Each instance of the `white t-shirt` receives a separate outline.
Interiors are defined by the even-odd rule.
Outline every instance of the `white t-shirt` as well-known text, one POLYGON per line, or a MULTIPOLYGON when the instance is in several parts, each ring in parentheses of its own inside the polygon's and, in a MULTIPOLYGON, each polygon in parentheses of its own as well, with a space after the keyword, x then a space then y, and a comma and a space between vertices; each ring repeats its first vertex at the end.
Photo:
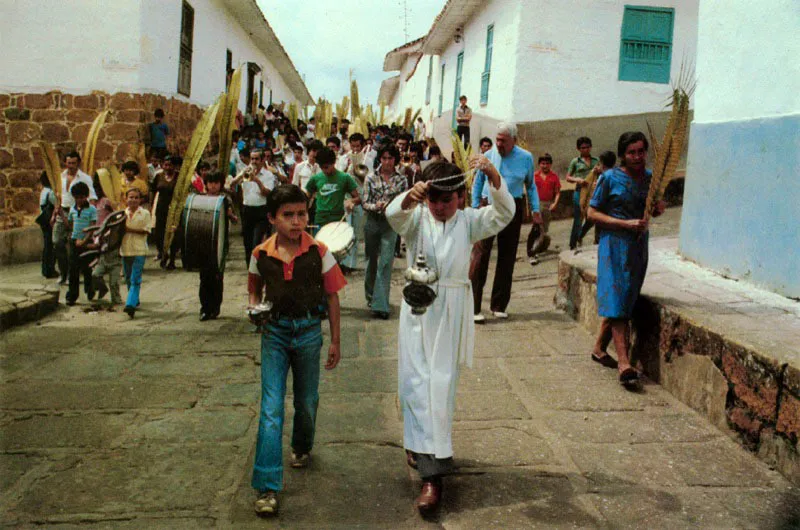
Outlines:
MULTIPOLYGON (((89 199, 97 201, 97 196, 95 192, 92 179, 89 175, 78 169, 77 175, 70 185, 70 190, 78 182, 83 182, 89 187, 89 199)), ((75 201, 69 190, 67 190, 67 177, 68 173, 65 169, 61 175, 62 182, 61 189, 67 191, 62 191, 61 204, 62 208, 70 208, 75 205, 75 201)))
POLYGON ((306 185, 313 175, 314 175, 322 171, 316 162, 312 165, 307 159, 297 165, 294 171, 293 179, 292 183, 300 187, 304 190, 306 189, 306 185))
MULTIPOLYGON (((267 205, 267 198, 261 194, 258 184, 252 181, 246 180, 242 182, 243 202, 244 206, 253 206, 255 207, 267 205)), ((267 189, 271 190, 275 188, 277 181, 276 177, 270 172, 263 168, 256 176, 267 189)))

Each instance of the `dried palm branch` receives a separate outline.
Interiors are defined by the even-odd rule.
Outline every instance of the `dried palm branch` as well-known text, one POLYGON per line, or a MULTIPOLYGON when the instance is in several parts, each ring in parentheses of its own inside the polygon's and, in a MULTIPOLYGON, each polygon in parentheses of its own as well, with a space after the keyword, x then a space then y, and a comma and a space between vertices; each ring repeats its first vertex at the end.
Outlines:
POLYGON ((219 167, 223 168, 227 162, 231 148, 232 136, 234 130, 236 126, 236 118, 241 90, 242 67, 240 66, 232 74, 228 85, 226 93, 221 96, 220 105, 217 122, 218 122, 219 153, 219 167))
POLYGON ((359 99, 359 95, 357 82, 354 78, 351 81, 350 93, 351 91, 350 100, 351 104, 352 116, 353 120, 361 116, 361 109, 359 99))
POLYGON ((43 154, 43 159, 47 176, 50 183, 51 189, 55 194, 57 198, 57 204, 61 205, 61 165, 57 154, 51 145, 43 141, 38 142, 43 154))
POLYGON ((92 124, 88 133, 83 155, 82 159, 86 174, 93 175, 95 170, 95 157, 96 147, 100 132, 110 111, 106 110, 98 114, 92 124))
POLYGON ((111 174, 110 167, 116 167, 111 164, 106 168, 98 168, 96 172, 99 182, 103 192, 110 202, 115 210, 118 209, 120 198, 120 181, 111 174))
POLYGON ((381 99, 379 102, 379 108, 378 125, 385 125, 386 113, 387 104, 386 104, 385 100, 381 99))
POLYGON ((148 160, 146 154, 146 149, 145 144, 141 143, 137 145, 136 157, 135 157, 140 169, 139 173, 139 177, 146 182, 149 180, 148 160))
POLYGON ((292 130, 297 130, 297 125, 299 116, 298 107, 298 102, 290 103, 288 110, 288 118, 291 124, 292 130))
POLYGON ((194 131, 185 154, 176 182, 172 200, 170 204, 165 229, 163 252, 168 253, 176 231, 180 223, 185 201, 191 184, 191 179, 195 169, 209 141, 223 98, 221 97, 205 111, 194 131))
POLYGON ((455 131, 451 131, 451 142, 455 163, 465 175, 465 180, 468 192, 470 193, 474 179, 474 171, 470 170, 469 165, 469 159, 472 155, 472 149, 470 144, 465 148, 460 136, 455 131))
POLYGON ((649 220, 655 204, 662 199, 667 186, 675 174, 686 140, 689 121, 690 99, 696 85, 691 71, 682 63, 680 74, 669 103, 671 109, 663 139, 659 142, 652 134, 652 127, 649 127, 652 143, 656 146, 655 159, 653 166, 653 172, 646 201, 644 219, 649 220))
POLYGON ((411 124, 413 123, 412 118, 413 109, 411 107, 407 107, 403 118, 402 127, 406 132, 410 132, 411 124))

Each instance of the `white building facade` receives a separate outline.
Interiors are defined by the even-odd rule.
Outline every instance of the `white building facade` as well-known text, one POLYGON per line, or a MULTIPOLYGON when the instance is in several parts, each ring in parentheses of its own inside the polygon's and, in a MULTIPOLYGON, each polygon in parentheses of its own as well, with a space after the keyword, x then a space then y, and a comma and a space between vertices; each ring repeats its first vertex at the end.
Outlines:
POLYGON ((723 3, 703 2, 700 8, 697 72, 696 110, 691 128, 688 171, 680 235, 680 253, 698 263, 727 275, 745 280, 789 297, 800 297, 800 188, 797 184, 800 161, 800 80, 797 63, 800 52, 800 4, 794 0, 772 0, 758 9, 745 0, 729 0, 723 3), (782 14, 779 25, 774 22, 777 13, 782 14), (742 42, 747 42, 748 51, 742 51, 742 42))
MULTIPOLYGON (((519 124, 522 138, 537 155, 548 150, 556 159, 556 167, 563 169, 575 154, 575 139, 585 135, 593 138, 596 149, 614 149, 619 133, 633 129, 645 130, 648 119, 659 129, 665 120, 663 111, 671 90, 669 81, 676 79, 684 62, 690 67, 695 60, 698 0, 643 0, 633 7, 620 0, 557 2, 545 0, 449 0, 415 53, 405 54, 393 102, 393 115, 403 112, 404 107, 423 108, 422 114, 439 143, 449 147, 449 132, 453 125, 453 111, 461 94, 466 95, 474 116, 471 133, 473 145, 484 135, 492 136, 497 121, 510 121, 519 124)), ((395 68, 397 61, 388 61, 384 65, 395 68)))

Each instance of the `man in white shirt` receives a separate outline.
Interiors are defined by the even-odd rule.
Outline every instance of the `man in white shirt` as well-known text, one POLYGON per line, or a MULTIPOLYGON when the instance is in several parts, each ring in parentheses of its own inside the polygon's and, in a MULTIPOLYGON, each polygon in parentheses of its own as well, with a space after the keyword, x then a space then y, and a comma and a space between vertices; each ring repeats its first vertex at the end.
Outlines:
POLYGON ((265 156, 262 150, 255 149, 250 152, 250 163, 232 182, 233 187, 241 182, 243 207, 241 211, 242 233, 246 262, 248 266, 253 248, 262 242, 269 230, 269 222, 267 218, 267 199, 269 192, 277 186, 278 178, 264 167, 265 156))
POLYGON ((67 272, 69 268, 68 241, 70 236, 67 224, 67 218, 70 208, 75 205, 75 200, 70 192, 71 188, 78 182, 84 182, 89 187, 89 201, 93 206, 97 200, 92 179, 89 175, 79 169, 81 161, 79 153, 72 151, 66 155, 65 160, 66 169, 61 173, 61 188, 62 192, 60 208, 55 208, 51 222, 53 226, 53 241, 56 258, 61 276, 60 284, 67 284, 67 272))

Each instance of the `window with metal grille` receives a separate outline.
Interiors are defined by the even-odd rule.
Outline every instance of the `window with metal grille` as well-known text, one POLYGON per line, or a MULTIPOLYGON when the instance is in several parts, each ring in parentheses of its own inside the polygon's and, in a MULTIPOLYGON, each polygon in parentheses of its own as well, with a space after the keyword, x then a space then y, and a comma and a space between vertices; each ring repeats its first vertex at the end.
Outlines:
POLYGON ((178 81, 177 92, 189 98, 191 90, 192 52, 193 46, 194 10, 185 0, 182 4, 179 62, 178 81))
POLYGON ((431 98, 432 78, 432 55, 429 59, 429 69, 426 86, 425 104, 429 106, 431 98))
POLYGON ((488 103, 489 85, 491 68, 493 44, 493 31, 494 27, 493 24, 488 26, 487 30, 486 45, 485 66, 481 76, 480 104, 484 105, 488 103))
POLYGON ((642 6, 625 6, 621 35, 619 74, 619 81, 633 81, 669 84, 674 20, 674 9, 642 6))
POLYGON ((438 116, 441 117, 443 109, 443 96, 444 86, 445 68, 445 64, 441 64, 440 86, 440 90, 438 104, 438 116))

